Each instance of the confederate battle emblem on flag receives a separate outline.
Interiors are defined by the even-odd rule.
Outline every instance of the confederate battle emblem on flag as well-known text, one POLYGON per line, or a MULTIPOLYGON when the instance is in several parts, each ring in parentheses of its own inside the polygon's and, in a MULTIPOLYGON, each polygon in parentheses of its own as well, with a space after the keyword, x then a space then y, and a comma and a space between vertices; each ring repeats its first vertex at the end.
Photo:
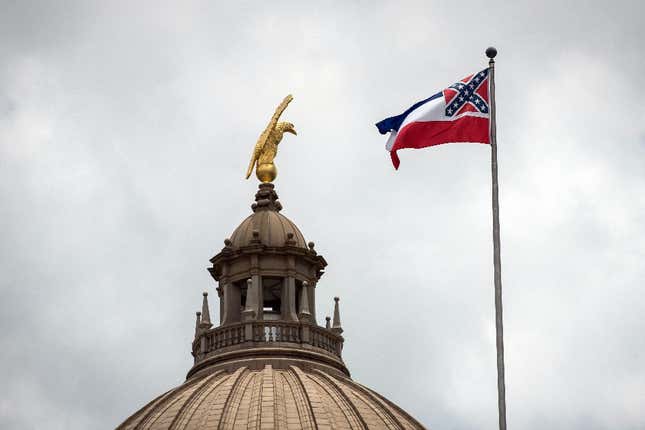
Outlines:
POLYGON ((485 114, 489 113, 488 98, 488 87, 487 83, 488 69, 465 78, 461 81, 450 86, 443 91, 446 103, 445 116, 452 117, 467 112, 474 112, 478 111, 485 114))

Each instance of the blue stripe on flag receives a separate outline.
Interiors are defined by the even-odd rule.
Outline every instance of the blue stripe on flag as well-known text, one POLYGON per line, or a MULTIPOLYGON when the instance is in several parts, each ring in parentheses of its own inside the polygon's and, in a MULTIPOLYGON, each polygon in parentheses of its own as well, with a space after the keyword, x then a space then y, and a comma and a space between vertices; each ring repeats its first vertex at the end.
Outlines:
POLYGON ((424 100, 418 102, 413 105, 409 108, 403 113, 399 115, 387 118, 375 124, 381 134, 385 134, 393 130, 398 131, 401 125, 407 116, 416 109, 421 106, 428 102, 443 96, 443 92, 439 92, 424 100))

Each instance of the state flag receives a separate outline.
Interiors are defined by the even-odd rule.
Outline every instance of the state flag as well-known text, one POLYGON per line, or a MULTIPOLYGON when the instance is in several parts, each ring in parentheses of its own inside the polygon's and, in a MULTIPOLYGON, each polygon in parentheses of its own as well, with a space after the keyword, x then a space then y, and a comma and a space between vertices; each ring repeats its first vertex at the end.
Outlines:
POLYGON ((394 166, 397 170, 401 162, 396 151, 406 148, 422 148, 447 143, 472 143, 489 144, 489 124, 490 118, 488 68, 480 72, 468 76, 426 99, 416 103, 401 114, 380 121, 376 125, 381 134, 391 133, 386 143, 386 149, 390 154, 394 166))

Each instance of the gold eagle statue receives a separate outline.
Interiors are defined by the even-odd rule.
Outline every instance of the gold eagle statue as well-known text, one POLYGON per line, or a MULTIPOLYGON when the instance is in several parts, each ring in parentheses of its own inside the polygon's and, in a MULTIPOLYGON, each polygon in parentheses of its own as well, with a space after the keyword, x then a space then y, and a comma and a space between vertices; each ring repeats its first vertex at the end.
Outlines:
POLYGON ((291 133, 297 135, 293 124, 289 122, 278 122, 278 120, 288 105, 293 99, 293 95, 287 95, 282 102, 277 108, 266 128, 260 136, 254 148, 250 163, 246 175, 247 180, 250 176, 255 166, 256 175, 260 181, 264 183, 271 182, 277 177, 277 169, 273 161, 277 154, 278 145, 282 139, 285 132, 291 133))

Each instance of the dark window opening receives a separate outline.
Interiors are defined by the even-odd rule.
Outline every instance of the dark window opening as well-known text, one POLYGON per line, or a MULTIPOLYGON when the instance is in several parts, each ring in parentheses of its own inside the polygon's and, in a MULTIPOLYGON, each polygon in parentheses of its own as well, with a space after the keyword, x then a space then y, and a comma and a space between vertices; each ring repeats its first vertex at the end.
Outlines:
POLYGON ((262 279, 263 295, 263 309, 266 319, 274 318, 277 319, 281 315, 282 307, 282 296, 283 278, 274 278, 268 277, 262 279))

